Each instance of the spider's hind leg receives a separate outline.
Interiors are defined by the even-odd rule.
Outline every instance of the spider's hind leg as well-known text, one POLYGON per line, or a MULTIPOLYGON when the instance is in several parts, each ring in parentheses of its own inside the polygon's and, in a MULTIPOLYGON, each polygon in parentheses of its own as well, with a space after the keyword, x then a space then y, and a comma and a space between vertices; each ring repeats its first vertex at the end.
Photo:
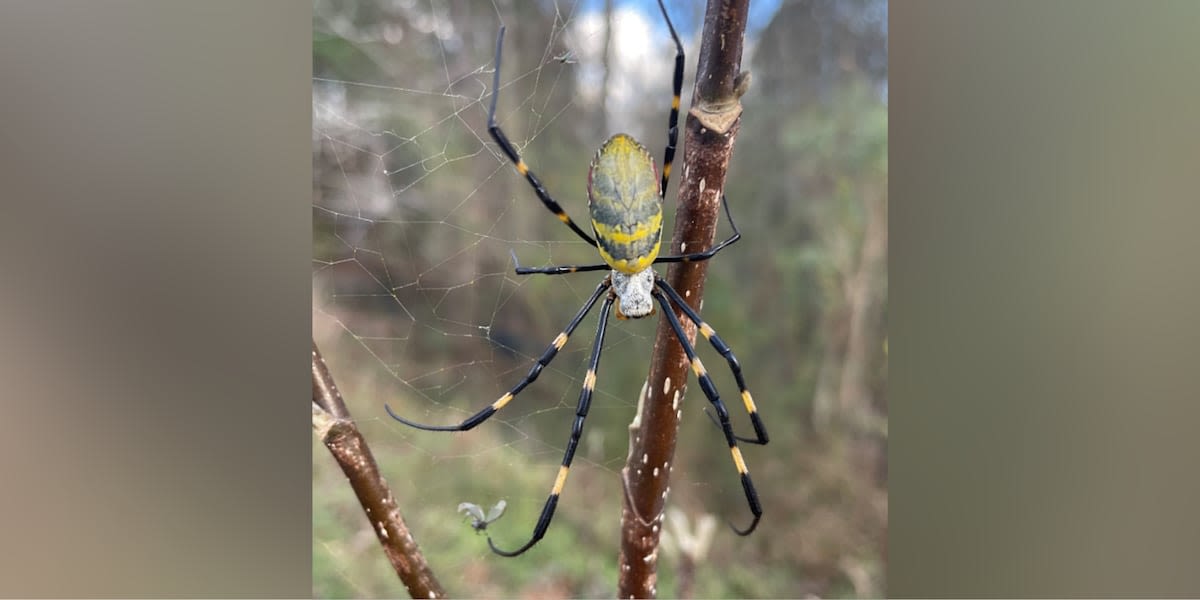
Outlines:
MULTIPOLYGON (((769 442, 769 438, 758 412, 751 394, 747 388, 739 362, 729 346, 722 340, 713 328, 703 321, 699 315, 695 312, 673 288, 660 278, 656 283, 697 327, 699 332, 707 339, 714 348, 727 362, 738 386, 744 406, 750 418, 755 434, 754 438, 735 436, 737 440, 751 444, 764 445, 769 442)), ((705 410, 709 416, 718 427, 723 426, 717 417, 705 410)))
MULTIPOLYGON (((743 457, 737 444, 738 437, 734 435, 728 412, 704 366, 696 355, 694 347, 689 343, 681 325, 670 305, 671 300, 678 298, 678 294, 664 294, 658 290, 671 289, 665 281, 658 279, 658 285, 654 292, 655 297, 663 308, 663 313, 681 346, 684 350, 699 381, 702 390, 717 414, 719 423, 728 443, 732 459, 737 470, 750 509, 753 515, 753 522, 744 529, 733 528, 738 535, 749 535, 757 526, 762 516, 762 510, 760 502, 743 457)), ((686 307, 685 303, 679 302, 680 307, 686 307)), ((684 308, 685 314, 691 308, 684 308)))
POLYGON ((608 316, 615 297, 611 292, 605 299, 600 309, 596 336, 594 340, 590 361, 584 380, 577 407, 576 416, 559 471, 530 540, 516 550, 508 551, 498 549, 489 535, 488 540, 489 546, 494 553, 509 557, 520 555, 537 543, 545 534, 549 527, 556 509, 557 503, 566 481, 590 406, 594 389, 608 316))
POLYGON ((535 381, 543 370, 555 358, 570 336, 600 297, 608 291, 611 285, 609 278, 604 278, 589 299, 563 331, 549 344, 543 353, 524 378, 508 392, 486 407, 456 425, 439 426, 422 424, 401 417, 385 403, 385 409, 392 418, 414 428, 430 431, 464 431, 472 429, 488 419, 505 406, 526 387, 535 381))

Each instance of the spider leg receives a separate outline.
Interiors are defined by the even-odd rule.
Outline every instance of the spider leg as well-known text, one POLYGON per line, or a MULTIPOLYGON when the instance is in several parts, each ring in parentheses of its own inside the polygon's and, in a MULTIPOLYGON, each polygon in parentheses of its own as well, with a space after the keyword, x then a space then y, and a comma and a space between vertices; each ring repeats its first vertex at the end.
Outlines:
POLYGON ((505 29, 503 25, 499 30, 496 48, 492 98, 488 114, 488 131, 492 138, 501 148, 513 164, 518 172, 526 178, 543 204, 565 224, 573 230, 576 234, 590 245, 595 246, 596 242, 586 233, 568 216, 564 210, 549 194, 540 181, 520 157, 516 149, 511 143, 496 122, 495 118, 500 78, 501 52, 505 29))
POLYGON ((740 239, 740 232, 737 228, 728 205, 727 197, 722 193, 722 202, 724 206, 725 212, 730 223, 733 233, 729 238, 723 241, 712 248, 704 252, 683 255, 667 256, 661 256, 654 260, 654 264, 663 263, 690 262, 697 262, 707 260, 716 255, 719 251, 732 244, 740 239))
POLYGON ((535 381, 543 369, 551 362, 566 343, 569 337, 600 297, 611 286, 610 279, 606 277, 597 287, 593 294, 563 331, 551 343, 523 379, 507 393, 488 406, 456 425, 443 426, 427 425, 408 420, 398 415, 385 403, 385 409, 393 419, 415 428, 430 431, 467 431, 485 421, 506 405, 527 386, 535 381))
POLYGON ((519 555, 533 546, 544 536, 550 525, 561 492, 564 486, 577 446, 583 431, 583 427, 591 402, 604 337, 611 306, 615 297, 610 294, 602 304, 590 360, 577 406, 576 416, 557 477, 530 540, 516 550, 506 551, 497 548, 489 535, 488 542, 492 551, 499 555, 511 557, 519 555))
MULTIPOLYGON (((697 327, 699 331, 726 360, 734 376, 746 409, 752 422, 756 437, 750 438, 735 436, 737 440, 751 444, 764 445, 769 441, 765 428, 759 416, 754 402, 744 380, 739 362, 728 345, 722 340, 713 328, 703 321, 700 317, 666 281, 660 278, 656 278, 656 283, 697 327)), ((722 426, 715 416, 706 409, 705 411, 717 426, 722 426)))
POLYGON ((664 154, 660 192, 660 197, 665 198, 675 154, 678 134, 678 123, 685 59, 684 50, 667 12, 662 0, 658 0, 658 4, 676 47, 676 52, 673 81, 673 97, 668 126, 668 140, 664 154))
POLYGON ((606 264, 564 266, 536 267, 522 267, 519 263, 516 253, 510 249, 510 253, 514 263, 516 275, 541 274, 558 275, 589 271, 604 270, 611 270, 610 266, 606 264))
POLYGON ((739 474, 743 489, 751 511, 754 517, 752 522, 746 529, 739 529, 731 525, 735 533, 742 536, 749 535, 757 527, 762 515, 762 509, 755 489, 741 453, 737 445, 737 438, 733 432, 727 408, 721 400, 715 387, 697 356, 693 346, 689 343, 680 323, 673 311, 667 296, 656 288, 652 293, 662 307, 664 315, 688 358, 705 395, 714 408, 720 420, 721 428, 728 442, 733 462, 739 474))
POLYGON ((522 267, 518 266, 515 271, 517 275, 539 274, 558 275, 589 271, 606 270, 610 270, 613 268, 606 264, 598 264, 594 265, 562 266, 538 267, 522 267))

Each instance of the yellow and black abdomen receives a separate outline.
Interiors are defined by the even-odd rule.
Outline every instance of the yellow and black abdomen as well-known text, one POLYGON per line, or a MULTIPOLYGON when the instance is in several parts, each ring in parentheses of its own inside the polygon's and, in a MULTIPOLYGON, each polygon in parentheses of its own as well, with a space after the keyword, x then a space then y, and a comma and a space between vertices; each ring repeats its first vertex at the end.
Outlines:
POLYGON ((628 274, 638 273, 649 267, 657 256, 660 248, 662 224, 662 205, 656 168, 652 157, 642 145, 626 134, 616 134, 608 139, 597 152, 590 166, 588 182, 589 209, 599 251, 606 263, 616 270, 628 274))

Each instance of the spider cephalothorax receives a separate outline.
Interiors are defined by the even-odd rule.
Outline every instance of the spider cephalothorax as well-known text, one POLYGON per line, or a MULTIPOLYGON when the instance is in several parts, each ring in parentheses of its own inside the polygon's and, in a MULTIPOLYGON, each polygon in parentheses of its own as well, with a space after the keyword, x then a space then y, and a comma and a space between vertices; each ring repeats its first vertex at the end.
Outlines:
POLYGON ((705 395, 715 410, 714 422, 722 429, 754 520, 738 535, 747 535, 756 528, 763 511, 737 443, 767 444, 767 434, 731 349, 664 279, 655 274, 652 264, 708 260, 740 238, 724 194, 721 199, 734 234, 705 252, 659 257, 662 227, 662 201, 668 184, 675 152, 684 60, 683 48, 661 1, 659 6, 676 46, 672 101, 661 179, 649 152, 628 134, 614 134, 598 150, 589 170, 587 186, 593 238, 575 223, 545 189, 495 121, 504 28, 500 27, 496 49, 492 99, 488 116, 489 134, 529 183, 542 203, 578 236, 597 249, 604 263, 578 266, 516 267, 517 275, 539 274, 556 275, 588 271, 610 270, 565 329, 548 346, 524 378, 507 393, 455 426, 433 426, 410 421, 385 408, 393 418, 410 426, 430 431, 465 431, 481 424, 514 399, 525 387, 531 384, 564 346, 581 321, 602 297, 597 329, 572 428, 558 473, 530 541, 513 551, 499 550, 488 536, 490 549, 501 555, 516 556, 528 550, 544 536, 549 527, 581 436, 593 393, 610 309, 615 305, 618 318, 641 318, 655 314, 656 301, 688 358, 705 395), (755 432, 753 439, 734 435, 727 408, 685 334, 672 306, 677 307, 728 363, 755 432))

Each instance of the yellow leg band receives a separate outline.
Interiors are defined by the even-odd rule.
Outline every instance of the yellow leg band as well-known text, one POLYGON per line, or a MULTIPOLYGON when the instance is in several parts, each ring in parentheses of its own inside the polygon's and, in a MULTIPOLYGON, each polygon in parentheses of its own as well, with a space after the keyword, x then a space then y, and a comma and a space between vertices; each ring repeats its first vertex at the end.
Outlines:
POLYGON ((743 391, 742 396, 746 409, 750 414, 756 413, 756 406, 753 400, 749 391, 743 391))
POLYGON ((502 408, 507 404, 513 399, 513 395, 511 393, 507 393, 493 403, 492 407, 494 410, 498 410, 502 408))
POLYGON ((737 469, 740 474, 747 474, 747 469, 745 463, 738 447, 731 447, 731 453, 737 469))
POLYGON ((552 490, 552 495, 559 495, 563 489, 569 469, 567 466, 560 466, 560 470, 558 474, 552 490))

